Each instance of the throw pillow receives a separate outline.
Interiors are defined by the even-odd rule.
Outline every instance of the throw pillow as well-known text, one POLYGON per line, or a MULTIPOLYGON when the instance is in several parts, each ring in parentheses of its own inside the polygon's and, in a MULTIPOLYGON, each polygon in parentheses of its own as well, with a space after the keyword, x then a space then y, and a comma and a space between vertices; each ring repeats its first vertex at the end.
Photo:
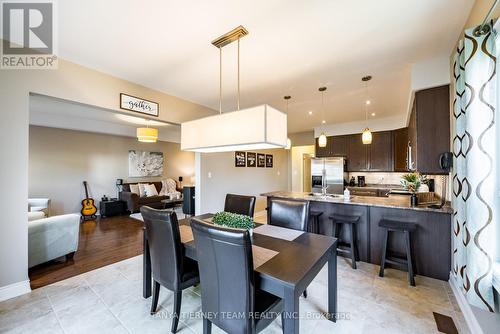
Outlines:
POLYGON ((148 184, 139 183, 139 196, 142 197, 146 197, 146 193, 145 188, 148 184))
POLYGON ((131 192, 136 194, 140 196, 139 185, 137 184, 130 184, 130 190, 131 192))
POLYGON ((172 179, 165 179, 167 180, 162 180, 162 188, 160 192, 160 195, 168 195, 176 192, 176 182, 172 179))
POLYGON ((149 184, 144 186, 145 193, 147 197, 156 196, 158 196, 158 193, 154 184, 149 184))

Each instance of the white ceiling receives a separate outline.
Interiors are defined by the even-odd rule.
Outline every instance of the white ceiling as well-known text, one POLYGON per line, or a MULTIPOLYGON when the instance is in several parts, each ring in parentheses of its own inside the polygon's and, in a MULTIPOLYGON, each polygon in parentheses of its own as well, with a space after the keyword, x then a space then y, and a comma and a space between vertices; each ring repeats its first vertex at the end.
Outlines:
MULTIPOLYGON (((59 54, 63 58, 218 110, 219 51, 209 43, 215 38, 241 24, 251 33, 241 40, 241 104, 244 108, 264 102, 285 111, 284 95, 292 95, 289 111, 289 132, 308 130, 321 124, 321 100, 317 88, 326 84, 326 123, 350 122, 364 119, 365 92, 360 77, 370 73, 374 78, 369 86, 370 112, 375 112, 376 117, 390 117, 406 112, 410 89, 411 64, 431 58, 450 54, 475 0, 312 0, 308 1, 264 0, 245 1, 225 0, 200 1, 130 0, 59 1, 59 54), (313 111, 313 115, 308 117, 307 111, 313 111)), ((236 108, 236 45, 229 45, 223 49, 223 109, 228 111, 236 108)))
POLYGON ((159 129, 159 141, 180 142, 180 126, 178 125, 137 117, 115 111, 87 105, 36 94, 31 94, 29 107, 30 113, 30 124, 34 125, 67 129, 108 134, 131 137, 136 137, 136 130, 138 127, 149 126, 159 129))

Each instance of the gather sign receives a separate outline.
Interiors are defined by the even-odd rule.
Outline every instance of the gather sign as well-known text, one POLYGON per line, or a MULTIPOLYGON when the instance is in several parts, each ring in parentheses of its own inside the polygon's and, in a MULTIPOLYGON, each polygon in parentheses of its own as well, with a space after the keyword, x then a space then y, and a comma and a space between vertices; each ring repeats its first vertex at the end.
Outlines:
POLYGON ((159 116, 159 104, 155 102, 133 96, 127 94, 121 93, 120 96, 120 108, 126 110, 137 112, 153 116, 159 116))

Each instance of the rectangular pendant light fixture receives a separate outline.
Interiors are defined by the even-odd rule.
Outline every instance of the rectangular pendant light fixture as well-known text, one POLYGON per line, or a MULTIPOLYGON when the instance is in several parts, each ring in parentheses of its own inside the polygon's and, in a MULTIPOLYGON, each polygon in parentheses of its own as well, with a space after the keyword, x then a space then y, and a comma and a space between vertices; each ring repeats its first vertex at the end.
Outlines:
POLYGON ((219 110, 220 114, 182 123, 181 128, 181 150, 204 153, 233 151, 238 150, 252 150, 278 148, 285 148, 287 144, 287 115, 265 104, 240 110, 240 65, 240 38, 249 34, 245 27, 240 26, 216 39, 211 43, 219 49, 220 62, 219 101, 219 110), (236 40, 238 44, 238 87, 237 91, 238 103, 238 110, 222 113, 222 48, 236 40))
POLYGON ((267 105, 261 105, 254 107, 220 114, 182 123, 181 126, 181 150, 188 151, 205 153, 216 152, 223 152, 239 150, 252 150, 278 148, 284 148, 287 144, 287 115, 267 105))

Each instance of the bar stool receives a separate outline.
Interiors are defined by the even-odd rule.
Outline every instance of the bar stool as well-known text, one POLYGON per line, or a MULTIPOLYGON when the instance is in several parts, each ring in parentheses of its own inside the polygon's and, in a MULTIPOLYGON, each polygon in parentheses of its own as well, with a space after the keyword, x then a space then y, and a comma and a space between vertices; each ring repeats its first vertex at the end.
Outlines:
POLYGON ((411 232, 416 231, 417 225, 413 223, 382 219, 378 225, 385 230, 382 253, 379 276, 384 278, 384 271, 386 263, 392 264, 407 269, 408 273, 408 279, 411 286, 415 286, 414 272, 413 267, 413 261, 411 251, 411 232), (405 243, 406 259, 387 255, 387 249, 389 234, 391 232, 402 232, 404 235, 405 243))
POLYGON ((309 224, 310 222, 309 228, 309 232, 317 234, 319 234, 319 219, 323 212, 319 211, 310 211, 309 215, 310 217, 309 224))
POLYGON ((347 225, 349 229, 350 238, 350 242, 339 241, 337 249, 337 253, 349 254, 352 262, 352 268, 357 270, 356 261, 359 261, 359 254, 357 244, 356 231, 355 226, 358 222, 360 218, 359 216, 352 216, 335 214, 329 217, 332 221, 333 224, 332 229, 333 229, 332 234, 333 237, 337 238, 337 236, 340 232, 342 226, 347 225), (340 246, 350 247, 348 249, 340 248, 340 246), (337 225, 340 225, 338 229, 337 230, 337 225))

